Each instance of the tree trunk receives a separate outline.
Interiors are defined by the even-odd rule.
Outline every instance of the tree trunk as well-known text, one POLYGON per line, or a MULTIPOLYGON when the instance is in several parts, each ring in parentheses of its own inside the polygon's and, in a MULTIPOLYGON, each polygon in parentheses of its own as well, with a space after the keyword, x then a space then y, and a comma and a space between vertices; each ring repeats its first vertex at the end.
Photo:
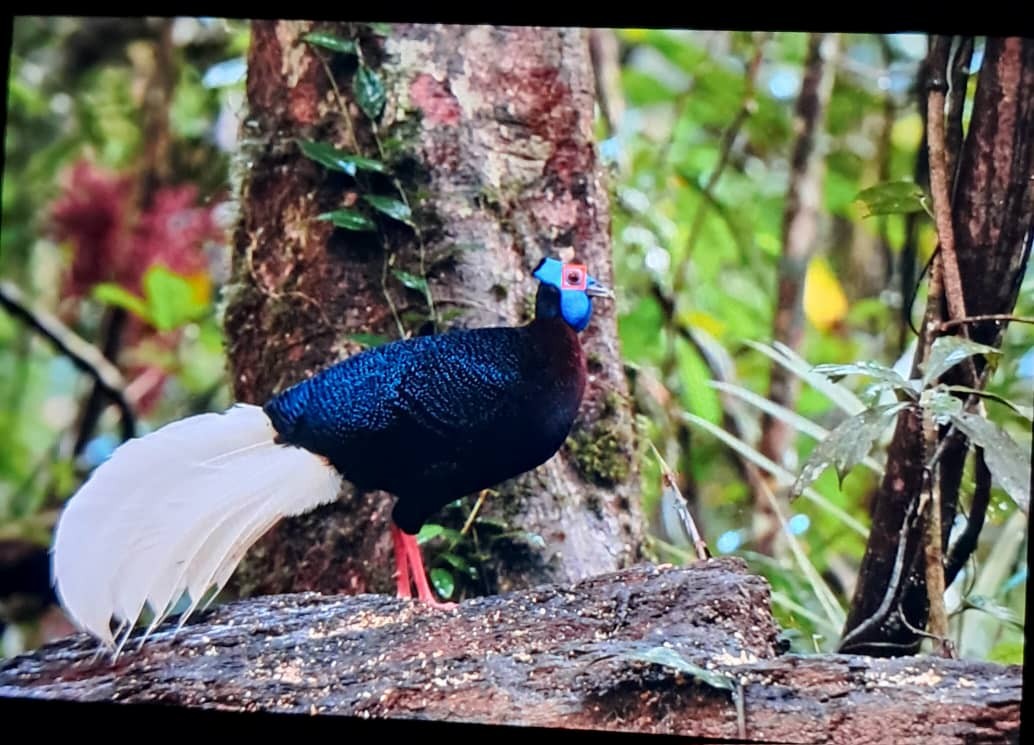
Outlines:
MULTIPOLYGON (((532 315, 535 284, 529 273, 541 258, 571 248, 601 281, 611 284, 608 201, 592 140, 593 84, 587 33, 580 30, 398 24, 382 36, 358 24, 255 21, 249 59, 239 225, 235 236, 234 277, 225 317, 234 390, 240 401, 257 402, 361 348, 353 335, 408 336, 456 325, 468 327, 525 323, 532 315), (317 216, 344 207, 359 208, 366 193, 400 197, 412 207, 411 226, 371 211, 377 232, 343 231, 317 216), (297 139, 322 142, 387 164, 389 175, 361 171, 353 177, 328 170, 301 154, 297 139), (315 31, 358 42, 360 57, 309 45, 301 37, 315 31), (381 115, 370 105, 370 75, 357 87, 359 65, 383 82, 386 101, 381 115)), ((478 568, 480 576, 463 587, 466 593, 488 593, 547 581, 572 580, 626 566, 638 557, 642 535, 632 419, 619 358, 614 304, 597 302, 592 323, 583 336, 590 376, 581 414, 561 453, 536 471, 502 485, 486 502, 470 534, 452 551, 478 568)), ((310 590, 353 593, 393 590, 391 542, 387 528, 393 498, 383 493, 356 494, 349 486, 339 502, 276 526, 246 557, 236 575, 237 590, 246 594, 310 590)), ((468 516, 469 505, 444 509, 437 522, 459 528, 468 516)))
MULTIPOLYGON (((0 665, 0 697, 144 704, 157 703, 212 710, 352 716, 382 720, 395 718, 671 734, 719 739, 724 742, 849 743, 923 742, 939 745, 1019 742, 1022 667, 933 658, 880 660, 838 655, 779 655, 778 628, 771 617, 768 585, 737 559, 720 559, 682 568, 642 566, 570 585, 550 586, 466 602, 445 613, 383 596, 330 597, 306 594, 260 598, 227 605, 199 617, 174 637, 171 624, 158 631, 138 653, 133 642, 114 667, 106 658, 92 660, 94 645, 84 635, 60 641, 0 665)), ((162 709, 139 709, 152 730, 162 709)), ((234 717, 234 727, 252 719, 234 717)), ((117 713, 133 714, 135 705, 117 713)))
MULTIPOLYGON (((1008 314, 1013 310, 1029 255, 1031 232, 1034 228, 1034 183, 1030 180, 1034 158, 1034 40, 1017 38, 989 38, 986 44, 969 129, 961 155, 952 208, 953 228, 967 314, 1008 314)), ((841 651, 884 656, 915 653, 919 648, 929 612, 922 550, 923 522, 915 512, 923 482, 924 454, 921 421, 909 410, 900 415, 890 448, 886 473, 873 505, 873 524, 841 644, 841 651)), ((949 445, 939 471, 942 488, 942 535, 947 539, 957 508, 958 486, 968 445, 961 439, 949 445)), ((998 346, 1006 324, 992 322, 968 325, 971 340, 998 346)), ((965 372, 959 367, 944 382, 974 384, 972 380, 957 378, 965 372)))

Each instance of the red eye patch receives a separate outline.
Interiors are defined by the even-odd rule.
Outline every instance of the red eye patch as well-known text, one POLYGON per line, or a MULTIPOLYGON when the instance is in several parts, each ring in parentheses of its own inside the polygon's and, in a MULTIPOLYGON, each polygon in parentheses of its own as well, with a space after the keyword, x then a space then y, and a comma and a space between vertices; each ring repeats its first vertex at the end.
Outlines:
POLYGON ((579 264, 565 264, 562 270, 562 277, 561 290, 585 290, 587 286, 587 273, 585 265, 579 264))

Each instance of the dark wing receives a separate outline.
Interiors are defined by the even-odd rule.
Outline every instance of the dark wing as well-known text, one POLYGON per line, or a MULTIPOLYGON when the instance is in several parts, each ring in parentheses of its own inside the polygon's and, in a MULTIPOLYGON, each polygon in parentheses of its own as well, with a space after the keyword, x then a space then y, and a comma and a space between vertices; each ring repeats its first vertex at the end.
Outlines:
POLYGON ((421 434, 446 439, 469 439, 496 425, 503 413, 517 405, 524 373, 520 329, 490 328, 448 334, 430 338, 419 354, 401 364, 396 390, 395 411, 400 425, 420 430, 421 434))

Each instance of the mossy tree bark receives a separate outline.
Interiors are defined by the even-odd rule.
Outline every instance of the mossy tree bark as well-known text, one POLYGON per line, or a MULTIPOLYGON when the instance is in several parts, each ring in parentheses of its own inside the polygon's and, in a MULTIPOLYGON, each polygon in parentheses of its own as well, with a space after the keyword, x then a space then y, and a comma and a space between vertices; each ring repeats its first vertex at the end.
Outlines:
MULTIPOLYGON (((454 327, 517 324, 529 320, 533 309, 533 268, 542 257, 572 250, 603 283, 612 282, 607 198, 592 140, 594 94, 587 35, 583 30, 395 25, 385 30, 356 24, 263 21, 253 23, 239 192, 240 216, 234 242, 234 274, 224 315, 234 391, 239 401, 260 402, 298 380, 360 349, 356 334, 394 338, 454 327), (318 141, 386 164, 386 173, 361 168, 354 176, 327 168, 303 155, 298 140, 318 141), (342 207, 362 211, 377 224, 374 231, 342 230, 317 216, 342 207), (412 208, 409 225, 370 208, 363 198, 370 194, 393 197, 412 208), (335 52, 302 39, 314 31, 357 43, 355 52, 335 52)), ((638 508, 633 425, 618 351, 614 304, 597 302, 592 324, 583 335, 591 375, 579 420, 558 456, 534 472, 499 486, 453 553, 479 569, 475 577, 459 571, 465 594, 494 592, 541 582, 572 580, 626 566, 638 558, 642 532, 638 508)), ((348 487, 338 503, 276 526, 248 553, 233 582, 242 594, 314 590, 324 592, 388 592, 394 588, 391 541, 387 529, 393 498, 383 493, 356 494, 348 487)), ((474 500, 465 499, 444 510, 437 522, 458 529, 470 514, 474 500)), ((428 563, 441 565, 441 541, 426 545, 428 563)))

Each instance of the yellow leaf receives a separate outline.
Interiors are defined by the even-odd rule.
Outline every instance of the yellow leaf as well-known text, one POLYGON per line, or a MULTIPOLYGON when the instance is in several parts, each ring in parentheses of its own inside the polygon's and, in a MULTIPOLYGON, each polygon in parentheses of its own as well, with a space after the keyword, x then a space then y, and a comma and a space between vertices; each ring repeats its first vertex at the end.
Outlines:
POLYGON ((202 271, 188 276, 186 278, 192 290, 192 299, 199 304, 206 304, 210 302, 212 293, 212 285, 210 275, 206 272, 202 271))
POLYGON ((895 120, 891 130, 891 140, 895 147, 907 151, 913 151, 920 145, 923 134, 923 121, 919 113, 912 113, 895 120))
POLYGON ((825 260, 821 258, 815 258, 810 263, 806 272, 803 303, 805 316, 819 331, 828 331, 844 319, 848 309, 848 302, 840 283, 825 260))
POLYGON ((700 311, 691 311, 684 314, 683 320, 685 324, 704 331, 716 338, 720 338, 724 332, 726 326, 722 321, 710 314, 700 311))

